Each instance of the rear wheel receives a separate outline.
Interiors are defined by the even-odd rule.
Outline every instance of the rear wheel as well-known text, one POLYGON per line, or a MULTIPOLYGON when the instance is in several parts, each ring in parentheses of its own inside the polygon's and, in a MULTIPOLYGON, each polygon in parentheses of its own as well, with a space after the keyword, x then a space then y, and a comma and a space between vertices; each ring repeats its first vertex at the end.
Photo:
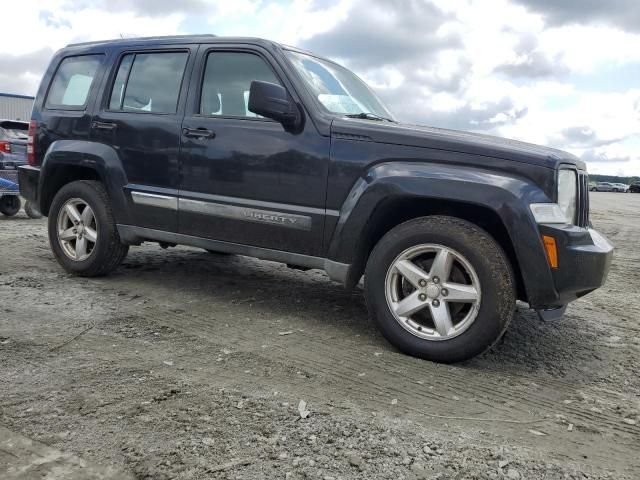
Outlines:
POLYGON ((129 248, 121 242, 116 227, 107 193, 100 182, 83 180, 66 184, 55 196, 50 209, 48 220, 48 229, 50 245, 58 261, 66 271, 83 276, 96 276, 105 275, 118 266, 125 257, 129 248))
POLYGON ((16 195, 5 195, 0 198, 0 212, 4 215, 9 217, 14 216, 19 212, 21 205, 20 198, 16 195))
POLYGON ((448 363, 466 360, 488 349, 501 337, 513 316, 516 297, 513 273, 502 249, 488 233, 471 223, 452 217, 433 216, 415 219, 399 225, 386 234, 375 247, 367 264, 365 280, 365 293, 368 307, 372 318, 386 338, 399 349, 409 354, 435 361, 448 363))

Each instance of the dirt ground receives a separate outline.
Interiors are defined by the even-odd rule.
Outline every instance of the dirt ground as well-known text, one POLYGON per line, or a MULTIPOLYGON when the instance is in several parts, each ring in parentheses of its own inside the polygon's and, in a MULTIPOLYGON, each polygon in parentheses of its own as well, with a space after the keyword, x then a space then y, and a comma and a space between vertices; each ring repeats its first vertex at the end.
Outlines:
POLYGON ((640 471, 640 195, 597 193, 592 194, 592 221, 618 248, 606 286, 571 305, 563 322, 544 324, 522 305, 502 342, 482 357, 454 366, 433 364, 397 353, 375 330, 367 317, 362 291, 347 292, 318 271, 299 272, 274 263, 180 247, 164 251, 154 244, 132 248, 122 267, 107 278, 79 279, 64 273, 49 251, 44 220, 0 219, 0 478, 65 478, 65 461, 87 466, 85 478, 108 478, 95 471, 108 470, 110 478, 154 479, 502 479, 638 479, 640 471), (50 454, 23 447, 31 442, 50 454))

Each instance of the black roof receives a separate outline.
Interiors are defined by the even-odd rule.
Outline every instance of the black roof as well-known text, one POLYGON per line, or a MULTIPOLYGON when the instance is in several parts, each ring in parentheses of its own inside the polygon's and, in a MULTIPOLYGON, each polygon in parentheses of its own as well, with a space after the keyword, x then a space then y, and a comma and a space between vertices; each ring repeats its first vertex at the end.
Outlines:
POLYGON ((338 64, 332 60, 302 49, 273 41, 257 37, 222 37, 211 34, 198 34, 194 35, 185 35, 142 37, 115 39, 69 44, 61 50, 76 49, 88 53, 98 49, 114 46, 125 47, 137 47, 147 45, 165 45, 190 43, 195 44, 211 44, 215 43, 234 44, 248 44, 260 46, 269 50, 280 49, 289 50, 309 55, 329 62, 338 64))
POLYGON ((101 46, 110 46, 114 45, 121 46, 137 46, 149 44, 157 44, 204 43, 249 43, 267 46, 273 46, 280 45, 275 42, 259 38, 251 37, 221 37, 211 34, 200 34, 196 35, 184 35, 166 36, 144 37, 124 38, 69 44, 66 48, 101 46))

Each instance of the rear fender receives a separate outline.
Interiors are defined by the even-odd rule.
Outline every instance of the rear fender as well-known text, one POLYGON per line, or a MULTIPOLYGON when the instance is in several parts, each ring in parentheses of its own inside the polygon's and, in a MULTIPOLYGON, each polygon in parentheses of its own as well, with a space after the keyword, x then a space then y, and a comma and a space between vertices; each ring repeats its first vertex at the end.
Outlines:
MULTIPOLYGON (((48 185, 48 179, 55 178, 56 172, 62 172, 66 169, 72 171, 79 168, 93 171, 102 182, 109 196, 114 216, 117 223, 128 223, 127 203, 123 188, 127 181, 126 175, 118 155, 113 147, 103 144, 89 141, 71 140, 59 140, 51 144, 44 157, 39 178, 38 193, 38 199, 43 213, 48 214, 49 206, 55 192, 48 191, 53 187, 48 185)), ((70 172, 70 182, 74 179, 70 172)), ((64 183, 69 183, 65 179, 64 183)))

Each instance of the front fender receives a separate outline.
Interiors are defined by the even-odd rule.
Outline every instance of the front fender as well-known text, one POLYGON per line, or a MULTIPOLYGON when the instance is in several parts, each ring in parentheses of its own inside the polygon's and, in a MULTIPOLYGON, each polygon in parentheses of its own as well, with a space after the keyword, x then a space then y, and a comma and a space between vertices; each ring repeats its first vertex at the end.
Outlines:
POLYGON ((542 203, 551 201, 547 195, 536 185, 524 178, 470 167, 463 168, 444 164, 405 162, 390 162, 376 165, 354 185, 340 211, 339 218, 328 249, 328 259, 342 263, 355 265, 368 230, 370 218, 375 218, 375 210, 385 202, 397 199, 417 199, 433 202, 443 201, 472 205, 489 209, 499 217, 508 234, 521 270, 527 296, 532 304, 538 299, 556 295, 553 280, 537 225, 528 207, 530 203, 542 203))
POLYGON ((46 198, 46 191, 48 187, 48 179, 52 178, 58 169, 68 167, 78 167, 93 170, 101 180, 110 198, 112 209, 117 223, 128 223, 127 203, 123 188, 127 183, 127 178, 118 154, 113 147, 97 142, 78 140, 59 140, 51 144, 44 157, 39 178, 38 193, 38 199, 46 198))

